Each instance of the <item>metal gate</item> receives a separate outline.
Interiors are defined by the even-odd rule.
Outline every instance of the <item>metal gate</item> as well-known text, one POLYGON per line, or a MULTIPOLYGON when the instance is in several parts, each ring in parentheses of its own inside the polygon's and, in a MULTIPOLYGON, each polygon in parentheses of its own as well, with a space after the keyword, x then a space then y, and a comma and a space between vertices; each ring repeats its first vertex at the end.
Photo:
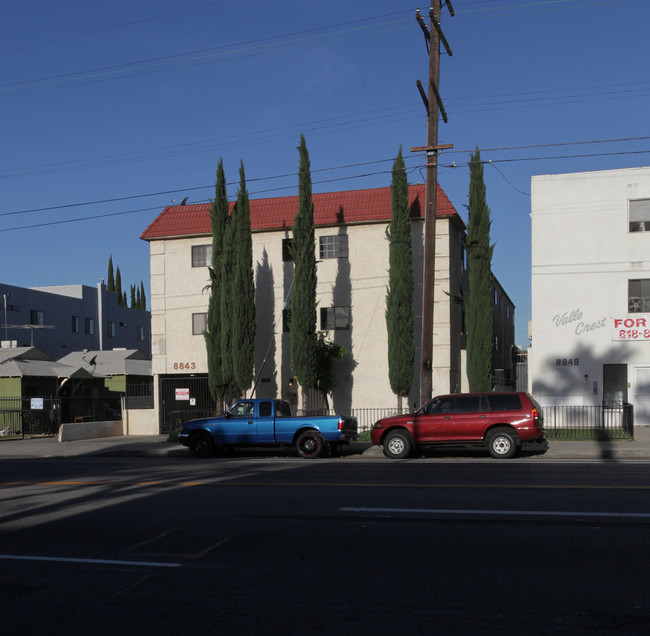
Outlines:
POLYGON ((36 435, 57 435, 61 421, 61 413, 60 402, 57 398, 45 397, 33 397, 29 398, 11 397, 1 397, 0 402, 0 437, 22 437, 36 435))
POLYGON ((162 376, 159 381, 159 402, 160 432, 164 434, 170 433, 182 423, 191 419, 213 416, 216 412, 216 407, 209 390, 207 376, 185 376, 162 376))

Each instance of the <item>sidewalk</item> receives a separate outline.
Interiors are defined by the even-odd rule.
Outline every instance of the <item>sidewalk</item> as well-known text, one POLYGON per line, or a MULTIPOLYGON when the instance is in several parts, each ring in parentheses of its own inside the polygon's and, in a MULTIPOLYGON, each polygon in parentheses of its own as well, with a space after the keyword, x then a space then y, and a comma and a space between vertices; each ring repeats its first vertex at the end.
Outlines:
MULTIPOLYGON (((190 457, 188 448, 176 443, 168 443, 165 435, 152 436, 110 437, 88 440, 61 442, 55 437, 24 439, 26 440, 0 440, 0 459, 21 458, 75 457, 82 456, 184 458, 190 457)), ((636 427, 634 440, 628 440, 601 442, 597 441, 550 441, 548 451, 543 455, 534 456, 538 461, 563 459, 617 461, 650 460, 650 427, 636 427)), ((381 449, 368 443, 352 443, 352 453, 345 453, 345 459, 385 459, 381 449)), ((453 457, 455 452, 451 451, 431 456, 453 457)), ((488 457, 485 453, 477 453, 476 457, 488 457)), ((460 451, 459 456, 468 456, 460 451)))

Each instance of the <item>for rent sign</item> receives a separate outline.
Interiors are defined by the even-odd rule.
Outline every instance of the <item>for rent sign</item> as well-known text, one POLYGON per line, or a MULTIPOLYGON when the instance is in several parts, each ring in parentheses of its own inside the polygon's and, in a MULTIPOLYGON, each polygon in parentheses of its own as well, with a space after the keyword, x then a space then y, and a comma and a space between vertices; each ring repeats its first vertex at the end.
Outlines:
POLYGON ((178 401, 189 401, 190 399, 190 389, 188 388, 176 388, 175 391, 175 399, 178 401))
POLYGON ((612 340, 617 341, 650 341, 650 319, 646 317, 628 317, 626 318, 612 318, 612 340))

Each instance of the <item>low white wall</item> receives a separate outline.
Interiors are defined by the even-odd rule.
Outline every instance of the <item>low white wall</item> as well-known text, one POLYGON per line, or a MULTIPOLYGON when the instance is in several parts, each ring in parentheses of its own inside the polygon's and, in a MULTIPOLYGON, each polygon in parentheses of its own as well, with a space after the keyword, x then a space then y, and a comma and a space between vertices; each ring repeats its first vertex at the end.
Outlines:
POLYGON ((122 413, 123 419, 123 434, 131 436, 146 435, 158 435, 160 431, 157 420, 155 416, 156 413, 154 409, 140 409, 136 410, 132 409, 129 410, 123 409, 122 413))
POLYGON ((58 441, 61 442, 108 437, 123 436, 123 426, 122 421, 108 421, 106 422, 94 422, 72 423, 61 424, 59 428, 58 441))

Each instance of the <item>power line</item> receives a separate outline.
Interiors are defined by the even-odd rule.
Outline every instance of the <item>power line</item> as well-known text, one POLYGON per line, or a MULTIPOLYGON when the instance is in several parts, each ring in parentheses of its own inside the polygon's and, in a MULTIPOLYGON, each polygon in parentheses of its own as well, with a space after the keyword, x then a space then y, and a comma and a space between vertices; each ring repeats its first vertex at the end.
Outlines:
MULTIPOLYGON (((0 233, 87 221, 126 215, 147 211, 160 210, 161 205, 132 210, 108 213, 56 221, 50 221, 0 229, 0 233)), ((606 153, 595 153, 571 155, 561 155, 537 157, 511 158, 487 160, 481 162, 493 165, 497 163, 567 159, 588 158, 645 154, 650 154, 650 150, 642 150, 640 151, 625 151, 606 153)), ((353 175, 320 181, 315 181, 314 185, 335 181, 343 181, 371 177, 383 174, 389 175, 392 170, 386 170, 353 175)), ((296 184, 250 192, 251 195, 295 189, 296 184)), ((458 168, 456 164, 440 165, 439 168, 458 168)), ((115 200, 124 200, 152 195, 137 195, 115 200)), ((166 192, 174 193, 190 190, 190 187, 166 192)), ((85 204, 73 204, 59 207, 75 207, 85 204)), ((60 208, 43 208, 35 211, 46 211, 60 208)), ((273 179, 279 177, 263 177, 255 180, 273 179)), ((369 163, 377 163, 395 160, 390 159, 369 163)), ((423 164, 410 169, 412 170, 424 167, 423 164)), ((209 186, 199 186, 194 189, 213 187, 209 186)), ((208 199, 196 203, 209 203, 208 199)), ((319 171, 329 171, 330 167, 319 171)), ((282 176, 295 176, 294 173, 282 176)), ((523 194, 528 194, 519 190, 515 188, 523 194)))
MULTIPOLYGON (((52 211, 110 203, 203 190, 213 188, 214 184, 180 187, 174 189, 79 202, 5 212, 0 213, 0 217, 52 211)), ((630 150, 624 151, 577 154, 551 155, 536 157, 519 157, 486 159, 482 162, 490 164, 563 159, 569 159, 648 154, 650 150, 630 150)), ((596 144, 649 140, 650 136, 641 136, 612 139, 578 141, 503 147, 481 148, 481 153, 492 152, 537 149, 596 144)), ((370 161, 311 170, 313 174, 381 164, 395 161, 394 157, 370 161)), ((391 170, 379 170, 320 181, 314 181, 315 186, 332 181, 343 181, 380 175, 389 174, 391 170)), ((298 176, 297 172, 279 174, 247 179, 248 184, 298 176)), ((273 188, 269 188, 251 192, 252 195, 283 191, 294 188, 295 184, 273 188)), ((470 154, 474 149, 467 150, 447 150, 444 154, 470 154)), ((440 164, 440 168, 458 168, 456 163, 440 164)), ((423 166, 418 164, 409 168, 411 172, 423 166)), ((226 184, 230 186, 237 185, 239 181, 233 181, 226 184)), ((79 220, 86 220, 94 217, 84 217, 79 220)), ((30 226, 22 226, 14 229, 23 229, 30 226)), ((405 161, 414 160, 406 156, 405 161)), ((147 209, 160 209, 160 205, 156 207, 147 209)))
MULTIPOLYGON (((376 20, 382 16, 373 17, 303 30, 280 35, 275 35, 229 44, 151 58, 119 64, 19 81, 0 84, 0 95, 12 95, 90 83, 163 71, 172 68, 182 68, 216 62, 220 58, 234 59, 267 53, 269 48, 289 45, 293 48, 304 46, 312 40, 359 33, 363 31, 380 27, 385 28, 384 24, 361 25, 358 23, 376 20)), ((405 19, 392 19, 391 24, 405 23, 405 19)))
POLYGON ((217 0, 217 1, 193 7, 188 7, 174 11, 134 20, 128 22, 111 25, 87 31, 70 34, 48 40, 44 40, 6 49, 0 49, 0 53, 12 52, 47 45, 56 44, 58 43, 116 30, 127 28, 164 19, 173 16, 197 11, 217 5, 224 4, 228 0, 217 0))

